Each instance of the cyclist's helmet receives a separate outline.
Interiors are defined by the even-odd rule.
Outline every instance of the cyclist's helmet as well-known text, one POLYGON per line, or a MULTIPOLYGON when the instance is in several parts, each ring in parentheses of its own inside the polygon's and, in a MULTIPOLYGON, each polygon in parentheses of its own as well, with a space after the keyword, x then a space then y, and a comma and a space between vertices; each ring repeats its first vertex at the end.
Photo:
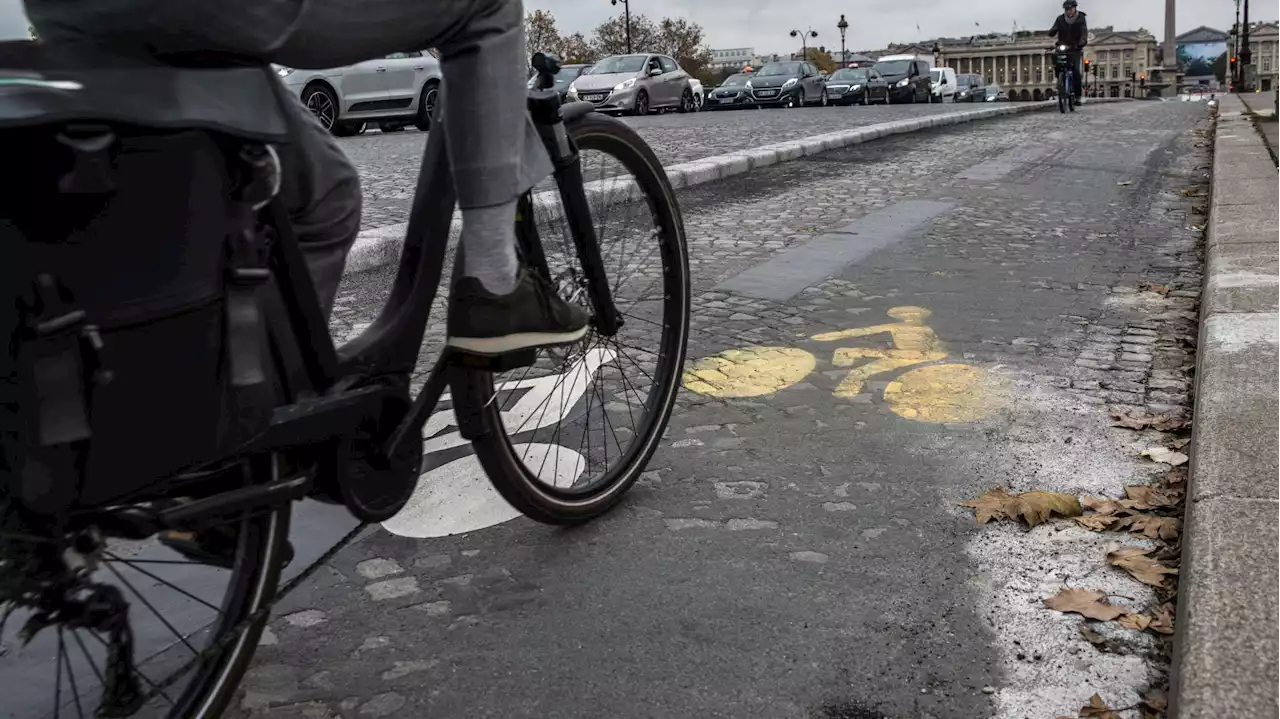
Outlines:
POLYGON ((1077 8, 1077 0, 1065 0, 1062 6, 1064 10, 1066 9, 1077 8))

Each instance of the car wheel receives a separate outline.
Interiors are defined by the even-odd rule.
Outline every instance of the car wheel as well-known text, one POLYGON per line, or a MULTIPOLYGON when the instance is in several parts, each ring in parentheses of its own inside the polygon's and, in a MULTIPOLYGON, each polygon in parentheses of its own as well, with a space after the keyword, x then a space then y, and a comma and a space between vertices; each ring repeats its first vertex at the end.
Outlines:
POLYGON ((426 132, 430 130, 433 113, 439 97, 439 80, 430 80, 424 84, 419 100, 418 112, 414 122, 416 129, 426 132))
POLYGON ((643 116, 648 115, 650 110, 649 105, 649 99, 646 91, 640 90, 637 94, 632 114, 636 116, 643 116))
POLYGON ((687 88, 682 93, 677 112, 684 113, 692 112, 694 103, 692 91, 687 88))
POLYGON ((827 91, 826 92, 825 88, 821 90, 819 102, 820 106, 825 107, 829 106, 829 99, 827 91))
POLYGON ((698 112, 702 111, 705 105, 705 97, 700 93, 695 95, 695 104, 694 111, 698 112))
POLYGON ((301 101, 326 130, 337 133, 342 131, 343 126, 336 121, 339 115, 337 98, 329 88, 322 84, 313 84, 304 89, 301 101))
POLYGON ((805 97, 804 90, 800 89, 797 93, 794 94, 788 102, 788 107, 793 108, 802 108, 805 104, 805 97))
POLYGON ((341 137, 345 137, 359 135, 363 135, 367 129, 367 122, 353 122, 351 123, 338 123, 332 130, 335 135, 341 137))

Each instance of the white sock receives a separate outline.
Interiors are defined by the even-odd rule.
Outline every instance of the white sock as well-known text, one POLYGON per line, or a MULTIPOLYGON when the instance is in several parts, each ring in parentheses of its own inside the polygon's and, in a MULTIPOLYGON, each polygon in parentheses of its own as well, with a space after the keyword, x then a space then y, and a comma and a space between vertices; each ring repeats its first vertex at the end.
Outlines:
POLYGON ((464 274, 479 280, 489 292, 499 295, 509 294, 516 288, 518 265, 516 250, 515 221, 517 201, 513 200, 507 204, 463 210, 461 238, 465 259, 464 274))

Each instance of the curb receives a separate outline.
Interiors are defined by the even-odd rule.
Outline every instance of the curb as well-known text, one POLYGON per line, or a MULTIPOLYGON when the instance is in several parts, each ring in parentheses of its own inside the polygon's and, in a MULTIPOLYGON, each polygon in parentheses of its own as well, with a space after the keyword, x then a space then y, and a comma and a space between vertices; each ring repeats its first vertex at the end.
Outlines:
MULTIPOLYGON (((895 135, 1018 113, 1045 110, 1057 107, 1055 101, 1001 103, 997 106, 873 124, 709 157, 664 167, 674 189, 685 188, 730 177, 757 169, 795 160, 799 158, 895 135)), ((360 232, 347 258, 346 273, 357 273, 397 262, 408 222, 389 225, 360 232)), ((587 184, 601 187, 588 187, 588 192, 617 189, 616 183, 605 180, 587 184)), ((1093 98, 1087 104, 1130 101, 1128 98, 1093 98)), ((545 206, 560 207, 554 193, 545 193, 545 206)), ((450 233, 455 237, 460 227, 460 215, 455 211, 450 233)), ((536 195, 535 204, 543 204, 536 195)))
POLYGON ((1171 718, 1276 717, 1279 643, 1274 619, 1280 606, 1277 541, 1280 516, 1277 439, 1280 383, 1277 289, 1280 285, 1277 248, 1276 166, 1238 98, 1222 96, 1215 130, 1211 201, 1207 227, 1206 264, 1197 357, 1194 417, 1173 669, 1171 718))

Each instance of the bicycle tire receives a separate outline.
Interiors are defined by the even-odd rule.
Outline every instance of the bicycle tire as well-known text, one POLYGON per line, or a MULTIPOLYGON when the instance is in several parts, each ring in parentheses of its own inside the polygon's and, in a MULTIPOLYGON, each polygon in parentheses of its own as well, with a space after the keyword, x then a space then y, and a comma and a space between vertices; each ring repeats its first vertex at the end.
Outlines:
POLYGON ((1065 104, 1067 100, 1067 95, 1066 90, 1067 84, 1065 71, 1060 77, 1058 85, 1058 108, 1061 113, 1066 113, 1067 111, 1065 104))
POLYGON ((461 411, 476 414, 489 431, 472 440, 474 452, 494 487, 509 504, 531 519, 552 525, 582 524, 610 510, 633 484, 655 452, 665 429, 679 388, 689 330, 690 285, 686 238, 674 191, 656 155, 630 127, 620 121, 592 112, 571 123, 566 130, 580 150, 605 150, 629 170, 653 213, 660 239, 664 278, 664 324, 659 371, 647 424, 637 432, 623 463, 615 465, 598 488, 589 492, 572 492, 544 485, 517 454, 494 399, 493 374, 483 370, 459 370, 453 382, 453 396, 461 411))

